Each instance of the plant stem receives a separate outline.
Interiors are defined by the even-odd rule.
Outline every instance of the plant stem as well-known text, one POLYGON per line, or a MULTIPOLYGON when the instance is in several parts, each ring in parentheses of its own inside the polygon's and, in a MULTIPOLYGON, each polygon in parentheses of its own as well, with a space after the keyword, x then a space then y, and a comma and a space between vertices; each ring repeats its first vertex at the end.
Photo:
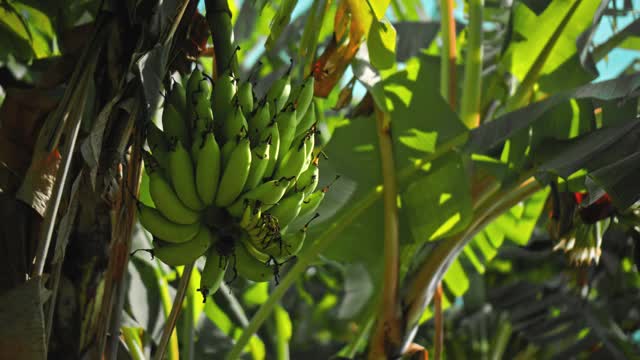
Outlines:
POLYGON ((638 31, 639 26, 640 28, 640 19, 637 19, 623 29, 612 36, 604 42, 594 48, 592 54, 594 62, 598 62, 604 58, 607 54, 619 45, 630 36, 635 35, 638 31))
POLYGON ((443 45, 441 52, 441 79, 440 83, 441 89, 441 95, 451 106, 454 110, 456 106, 456 33, 454 14, 453 14, 454 0, 440 0, 441 24, 441 30, 443 45))
POLYGON ((480 119, 481 87, 482 83, 483 48, 482 44, 483 38, 483 31, 482 27, 483 21, 483 12, 484 0, 469 0, 469 18, 467 48, 465 59, 465 68, 463 90, 461 103, 460 116, 464 124, 469 128, 479 127, 480 119))
POLYGON ((442 301, 443 293, 442 284, 439 280, 434 297, 434 339, 434 360, 440 360, 442 356, 443 350, 443 334, 444 330, 443 319, 443 314, 442 301))
POLYGON ((385 359, 395 355, 386 353, 385 349, 389 348, 388 344, 400 343, 400 324, 396 315, 398 295, 399 267, 399 234, 397 200, 397 188, 393 149, 393 144, 390 131, 390 115, 376 106, 375 111, 382 170, 383 186, 384 226, 384 272, 382 297, 378 311, 377 322, 370 345, 369 359, 385 359))
MULTIPOLYGON (((169 292, 169 285, 167 281, 164 273, 161 269, 160 260, 156 259, 156 263, 154 269, 156 277, 157 277, 159 290, 161 303, 162 303, 164 316, 166 322, 170 316, 171 306, 171 298, 169 292)), ((177 334, 175 329, 173 329, 170 338, 168 346, 168 360, 179 360, 179 351, 177 334)))
POLYGON ((491 353, 490 360, 499 360, 503 358, 504 351, 505 351, 512 333, 512 328, 511 324, 508 319, 507 313, 502 313, 499 318, 498 331, 495 337, 495 341, 491 349, 491 353))
POLYGON ((133 360, 145 360, 144 353, 142 349, 142 344, 136 328, 128 327, 121 327, 122 334, 129 350, 129 354, 133 360))
MULTIPOLYGON (((174 329, 183 304, 184 300, 190 281, 191 274, 195 264, 195 262, 185 266, 180 281, 170 314, 165 324, 160 342, 154 358, 156 360, 162 360, 170 337, 174 329)), ((193 316, 191 313, 189 316, 193 316)))

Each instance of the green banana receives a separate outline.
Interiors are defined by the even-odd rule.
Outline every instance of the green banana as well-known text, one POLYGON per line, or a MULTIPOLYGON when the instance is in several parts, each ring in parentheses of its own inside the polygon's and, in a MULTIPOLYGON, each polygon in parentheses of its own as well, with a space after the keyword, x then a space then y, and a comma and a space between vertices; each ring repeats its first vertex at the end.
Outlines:
POLYGON ((164 134, 153 122, 148 122, 146 130, 146 137, 149 148, 162 169, 166 171, 168 168, 168 155, 169 143, 164 134))
POLYGON ((247 131, 248 125, 246 119, 240 106, 236 104, 229 117, 227 121, 223 125, 223 133, 222 133, 225 142, 233 140, 238 135, 247 131))
POLYGON ((271 143, 269 153, 269 158, 268 163, 263 176, 266 177, 270 177, 273 173, 277 164, 278 160, 278 155, 281 146, 280 141, 279 129, 277 123, 274 122, 266 128, 261 134, 260 137, 262 141, 266 140, 267 138, 271 137, 271 143))
POLYGON ((182 113, 186 118, 186 126, 189 131, 192 131, 195 126, 196 114, 196 102, 201 92, 200 89, 200 84, 203 79, 203 75, 201 71, 197 68, 192 71, 189 77, 186 81, 186 112, 182 113))
POLYGON ((221 207, 225 207, 231 204, 241 193, 250 171, 251 163, 251 155, 250 142, 248 138, 243 138, 230 154, 228 163, 225 166, 219 186, 215 201, 216 206, 221 207))
POLYGON ((298 124, 296 128, 296 137, 302 134, 307 132, 316 122, 316 107, 314 102, 311 103, 305 115, 297 114, 298 118, 298 124))
POLYGON ((257 282, 266 282, 277 276, 277 268, 273 266, 270 266, 265 263, 258 260, 249 253, 242 241, 241 244, 236 245, 235 250, 235 259, 236 257, 235 265, 239 275, 249 280, 257 282))
POLYGON ((215 138, 213 132, 207 132, 205 136, 204 143, 199 151, 196 163, 196 182, 197 192, 200 198, 205 205, 211 205, 214 201, 217 190, 220 177, 220 172, 222 160, 220 150, 215 138))
POLYGON ((328 187, 324 187, 323 189, 316 191, 312 193, 304 200, 297 218, 303 218, 316 211, 323 200, 328 187))
POLYGON ((308 166, 310 160, 307 154, 307 142, 305 141, 289 150, 284 156, 274 175, 274 178, 289 178, 297 180, 300 175, 308 166))
POLYGON ((172 89, 169 93, 167 100, 168 104, 173 105, 176 110, 182 114, 187 114, 187 104, 186 93, 184 87, 180 83, 176 81, 173 85, 172 89))
POLYGON ((213 95, 211 99, 211 106, 216 123, 221 124, 225 127, 232 113, 232 100, 236 92, 235 80, 230 72, 229 73, 220 75, 214 84, 213 95))
POLYGON ((297 217, 300 212, 302 205, 305 196, 303 192, 298 192, 290 195, 281 200, 280 202, 269 210, 269 214, 277 218, 280 228, 284 228, 293 220, 297 217))
POLYGON ((138 213, 138 217, 141 225, 153 235, 165 241, 173 243, 184 243, 194 238, 198 232, 201 226, 199 222, 191 224, 177 224, 164 217, 160 211, 141 203, 137 203, 138 213))
POLYGON ((229 213, 233 216, 238 217, 242 215, 242 211, 244 210, 245 200, 251 200, 255 202, 259 202, 263 210, 267 210, 276 204, 284 195, 290 183, 289 179, 281 179, 268 181, 245 193, 228 208, 229 213))
POLYGON ((278 160, 282 160, 283 156, 290 148, 295 136, 296 122, 297 124, 296 116, 296 112, 295 108, 291 105, 282 110, 277 116, 275 121, 278 125, 280 142, 280 147, 278 155, 278 160))
POLYGON ((172 104, 166 104, 162 116, 162 122, 164 131, 169 141, 173 141, 173 139, 177 139, 181 141, 185 146, 190 145, 190 138, 187 125, 184 118, 176 109, 172 104))
POLYGON ((210 107, 208 98, 203 97, 199 97, 195 100, 194 107, 194 114, 192 114, 193 118, 193 131, 198 134, 204 132, 205 130, 213 127, 213 115, 212 111, 210 107))
POLYGON ((187 81, 186 90, 186 98, 189 103, 193 104, 194 100, 200 95, 198 95, 201 90, 200 85, 204 78, 201 71, 197 68, 192 71, 192 73, 187 81))
POLYGON ((215 293, 218 289, 222 282, 229 262, 224 257, 220 256, 215 246, 211 246, 207 252, 206 261, 203 269, 201 273, 200 285, 198 289, 202 294, 203 298, 203 303, 205 303, 208 296, 215 293))
POLYGON ((194 175, 193 163, 190 154, 186 150, 178 139, 169 153, 169 173, 172 184, 178 196, 186 206, 194 210, 202 210, 204 206, 197 193, 194 175))
POLYGON ((200 229, 197 234, 189 241, 178 244, 163 244, 154 242, 153 255, 165 263, 171 266, 177 266, 191 264, 206 252, 216 240, 212 232, 205 226, 200 226, 200 229))
POLYGON ((222 146, 221 151, 222 164, 222 168, 226 167, 226 166, 229 162, 231 154, 233 151, 237 146, 237 142, 235 141, 228 141, 222 146))
POLYGON ((249 134, 251 139, 254 144, 259 142, 260 135, 264 129, 268 126, 271 121, 269 109, 269 104, 263 100, 259 103, 257 108, 251 115, 248 122, 249 134))
POLYGON ((306 225, 303 229, 295 232, 283 235, 278 241, 274 241, 261 251, 275 258, 276 260, 281 261, 289 257, 297 255, 299 253, 303 246, 307 231, 306 225))
POLYGON ((268 91, 266 95, 267 100, 270 104, 271 110, 271 116, 278 113, 283 108, 287 101, 289 97, 291 90, 290 77, 291 79, 291 70, 293 66, 293 61, 291 61, 291 64, 284 77, 277 78, 268 91))
POLYGON ((300 176, 295 184, 295 192, 303 192, 307 196, 315 190, 318 184, 319 178, 319 168, 315 161, 314 161, 300 176))
POLYGON ((242 108, 244 113, 247 114, 252 113, 254 104, 253 85, 249 80, 245 82, 241 83, 238 87, 236 95, 238 102, 242 108))
POLYGON ((249 174, 246 182, 244 188, 247 191, 252 189, 256 187, 262 180, 267 166, 269 162, 269 152, 271 144, 271 138, 267 138, 267 139, 252 149, 252 155, 251 166, 249 174))
POLYGON ((296 93, 292 97, 294 101, 297 111, 298 121, 301 121, 305 116, 313 99, 315 82, 314 81, 314 75, 309 75, 296 90, 296 93))
POLYGON ((142 153, 149 178, 149 191, 156 207, 168 220, 178 224, 193 224, 199 220, 199 213, 186 207, 179 198, 169 183, 160 172, 160 166, 153 156, 144 150, 142 153))

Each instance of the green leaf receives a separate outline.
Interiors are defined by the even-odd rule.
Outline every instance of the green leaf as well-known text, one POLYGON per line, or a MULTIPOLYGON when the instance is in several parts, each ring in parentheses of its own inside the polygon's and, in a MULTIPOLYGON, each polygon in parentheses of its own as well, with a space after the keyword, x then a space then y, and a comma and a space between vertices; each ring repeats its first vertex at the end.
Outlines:
POLYGON ((291 338, 292 334, 292 324, 291 319, 288 312, 281 306, 279 305, 275 307, 274 315, 276 318, 276 326, 278 339, 279 338, 283 339, 288 342, 291 338))
POLYGON ((392 68, 395 64, 396 38, 396 31, 392 24, 387 19, 383 19, 379 21, 374 20, 369 32, 367 39, 367 45, 371 62, 374 67, 380 70, 392 68))
POLYGON ((557 105, 575 99, 597 99, 607 101, 629 97, 640 85, 640 75, 632 75, 587 85, 555 95, 499 117, 473 130, 470 135, 470 139, 465 150, 471 153, 485 153, 535 122, 540 120, 547 111, 557 105))
POLYGON ((256 283, 250 286, 243 294, 242 298, 245 303, 249 306, 254 306, 259 305, 265 302, 269 296, 268 291, 268 283, 264 282, 262 283, 256 283))
POLYGON ((401 216, 407 217, 411 231, 413 241, 420 243, 434 240, 451 235, 465 228, 472 216, 470 176, 466 172, 462 160, 456 153, 443 158, 429 172, 407 186, 406 191, 401 193, 402 206, 400 212, 401 216))
POLYGON ((271 30, 268 38, 266 42, 265 46, 267 50, 271 50, 273 46, 286 26, 288 25, 291 19, 291 15, 294 9, 297 4, 298 0, 283 0, 280 5, 277 12, 274 17, 270 25, 271 30))
MULTIPOLYGON (((541 53, 546 44, 550 41, 554 32, 561 22, 566 13, 571 10, 574 1, 552 1, 541 14, 537 15, 522 2, 515 2, 513 16, 513 39, 520 37, 523 41, 511 41, 500 65, 501 69, 514 75, 520 80, 524 79, 525 75, 529 72, 534 62, 541 53)), ((599 5, 599 1, 582 1, 575 11, 554 47, 540 74, 547 74, 552 72, 577 53, 576 40, 586 29, 592 25, 592 19, 599 5)))

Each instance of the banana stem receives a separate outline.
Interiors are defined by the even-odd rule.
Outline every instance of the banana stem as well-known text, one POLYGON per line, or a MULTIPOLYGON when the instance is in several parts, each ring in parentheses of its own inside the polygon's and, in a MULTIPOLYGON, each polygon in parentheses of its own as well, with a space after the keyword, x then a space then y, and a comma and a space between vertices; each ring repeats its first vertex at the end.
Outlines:
POLYGON ((441 94, 446 101, 450 104, 452 109, 455 109, 456 105, 456 33, 454 16, 453 14, 454 0, 440 0, 441 18, 441 33, 443 44, 441 51, 441 79, 440 77, 441 94))
POLYGON ((480 113, 481 91, 482 79, 481 79, 483 59, 483 48, 482 44, 483 38, 483 31, 482 29, 484 0, 469 0, 469 19, 467 49, 465 59, 465 71, 460 113, 461 119, 468 128, 474 128, 480 125, 480 113))
POLYGON ((193 263, 185 266, 182 275, 169 317, 165 324, 160 342, 154 358, 156 360, 162 360, 172 333, 174 329, 184 301, 188 286, 189 286, 191 276, 195 263, 193 263))
POLYGON ((443 333, 444 329, 443 322, 443 316, 442 299, 443 295, 442 282, 439 280, 434 297, 434 325, 435 329, 434 340, 434 360, 440 360, 442 356, 443 348, 443 333))
POLYGON ((377 322, 370 345, 369 359, 385 359, 394 355, 386 352, 389 343, 399 343, 401 333, 399 320, 396 314, 398 296, 399 266, 399 234, 397 200, 397 191, 396 176, 393 151, 393 147, 390 130, 390 115, 377 107, 375 107, 377 129, 382 168, 383 186, 384 224, 384 278, 382 296, 378 313, 377 322))

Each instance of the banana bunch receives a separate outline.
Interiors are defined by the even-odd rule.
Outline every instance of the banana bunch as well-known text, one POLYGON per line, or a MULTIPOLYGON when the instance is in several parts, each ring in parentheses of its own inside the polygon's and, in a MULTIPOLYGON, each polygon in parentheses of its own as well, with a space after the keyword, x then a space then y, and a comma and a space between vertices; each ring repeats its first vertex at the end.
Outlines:
POLYGON ((314 78, 310 76, 293 88, 289 74, 277 80, 261 100, 257 101, 250 81, 239 83, 231 72, 221 74, 215 82, 196 68, 188 78, 184 86, 176 82, 166 96, 162 116, 162 130, 152 123, 146 128, 146 138, 149 151, 143 151, 143 158, 149 178, 150 193, 155 207, 138 204, 139 222, 154 236, 152 254, 170 266, 186 265, 205 255, 206 259, 201 279, 200 290, 205 298, 217 290, 229 268, 235 274, 256 282, 278 279, 279 267, 299 252, 305 240, 308 224, 299 229, 288 226, 297 218, 312 218, 329 187, 317 190, 319 175, 318 152, 315 148, 316 120, 313 100, 314 78))

